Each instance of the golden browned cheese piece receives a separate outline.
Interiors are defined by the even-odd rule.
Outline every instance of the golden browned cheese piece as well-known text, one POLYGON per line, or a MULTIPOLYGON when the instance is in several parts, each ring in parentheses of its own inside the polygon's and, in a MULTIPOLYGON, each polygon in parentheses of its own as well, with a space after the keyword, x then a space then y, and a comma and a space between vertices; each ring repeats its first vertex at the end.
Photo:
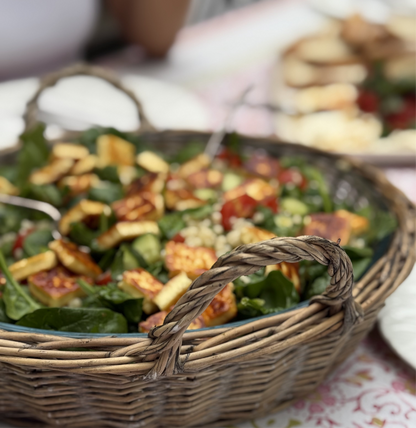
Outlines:
POLYGON ((156 154, 150 151, 144 151, 137 155, 136 161, 139 166, 148 171, 155 173, 169 173, 169 164, 156 154))
POLYGON ((71 196, 81 195, 79 194, 85 193, 100 182, 99 178, 96 174, 88 173, 89 174, 77 175, 72 175, 64 177, 58 182, 58 187, 68 187, 71 196))
POLYGON ((255 227, 246 226, 242 228, 241 233, 241 240, 243 244, 250 244, 274 238, 276 235, 271 232, 267 230, 256 227, 255 227))
POLYGON ((154 303, 162 310, 167 310, 175 304, 182 296, 187 290, 191 284, 192 280, 188 278, 185 272, 181 272, 172 278, 165 284, 161 290, 154 299, 154 303))
POLYGON ((164 196, 166 207, 173 210, 182 211, 188 209, 200 207, 206 204, 208 202, 202 200, 197 197, 188 189, 182 188, 184 189, 172 190, 168 188, 165 191, 164 196))
POLYGON ((85 296, 85 294, 76 282, 79 278, 91 284, 92 280, 87 277, 82 277, 75 275, 63 267, 59 266, 51 270, 40 272, 31 276, 28 279, 30 293, 43 304, 50 307, 61 307, 66 305, 75 298, 85 296))
POLYGON ((369 223, 368 219, 364 217, 350 212, 346 210, 339 210, 335 212, 336 216, 346 219, 349 223, 351 228, 352 235, 359 235, 367 231, 369 227, 369 223))
POLYGON ((245 194, 249 196, 258 201, 261 201, 270 196, 277 196, 277 187, 274 186, 263 180, 259 178, 255 178, 244 181, 244 183, 224 193, 223 197, 225 202, 239 197, 245 194))
POLYGON ((90 154, 83 158, 78 160, 73 166, 69 172, 70 175, 82 175, 91 172, 96 167, 98 160, 97 156, 92 154, 90 154))
POLYGON ((71 208, 61 219, 59 223, 59 229, 62 235, 66 235, 70 232, 71 224, 77 222, 88 222, 94 219, 92 218, 97 218, 102 214, 107 215, 111 215, 111 210, 109 206, 100 202, 87 200, 81 200, 78 204, 71 208))
POLYGON ((62 264, 65 267, 72 272, 90 277, 95 278, 102 273, 101 269, 92 259, 89 254, 86 253, 79 250, 77 246, 73 243, 60 240, 56 240, 48 244, 49 248, 54 251, 57 257, 62 264))
POLYGON ((112 208, 118 220, 123 221, 152 220, 158 220, 164 215, 164 201, 162 195, 148 192, 143 192, 141 193, 137 193, 115 202, 112 204, 112 208))
POLYGON ((304 227, 304 235, 315 235, 336 242, 341 238, 341 245, 347 245, 351 235, 351 226, 348 220, 338 216, 334 213, 315 213, 310 215, 311 219, 310 223, 304 227))
POLYGON ((0 194, 13 195, 17 195, 19 192, 18 188, 17 188, 8 180, 4 177, 1 177, 0 175, 0 194))
MULTIPOLYGON (((146 320, 139 323, 139 331, 142 333, 148 333, 152 328, 157 326, 162 325, 165 319, 168 314, 169 313, 165 311, 161 311, 154 314, 147 318, 146 320)), ((189 325, 188 330, 193 330, 202 328, 206 327, 206 326, 201 316, 192 321, 193 322, 189 325)))
POLYGON ((57 143, 53 145, 51 154, 53 158, 62 158, 71 159, 75 161, 85 158, 89 155, 88 149, 84 146, 78 144, 70 143, 57 143))
POLYGON ((216 262, 217 258, 214 250, 210 248, 200 247, 191 247, 185 244, 172 241, 168 241, 165 248, 166 252, 165 261, 166 268, 169 270, 171 278, 172 277, 184 271, 189 278, 194 279, 206 270, 210 269, 212 265, 216 262))
POLYGON ((130 196, 139 193, 145 192, 149 192, 157 194, 161 193, 165 185, 166 178, 166 174, 148 173, 136 179, 128 186, 127 191, 127 196, 130 196))
POLYGON ((213 300, 207 308, 202 314, 202 317, 207 327, 218 326, 226 323, 232 320, 237 314, 237 309, 236 300, 235 296, 233 292, 233 287, 232 283, 226 285, 222 291, 215 296, 213 300))
POLYGON ((200 171, 209 167, 211 161, 208 155, 202 153, 182 164, 179 169, 178 172, 179 177, 185 179, 196 172, 200 171))
POLYGON ((121 165, 132 166, 135 162, 135 146, 131 143, 116 136, 112 135, 103 135, 97 138, 97 151, 98 161, 97 165, 99 168, 103 168, 109 165, 121 165))
POLYGON ((68 173, 72 167, 75 162, 71 159, 65 159, 57 158, 52 160, 49 164, 42 168, 38 169, 31 173, 29 180, 32 184, 39 185, 43 185, 53 183, 57 181, 68 173))
POLYGON ((57 257, 53 251, 46 251, 46 252, 21 260, 8 267, 13 277, 18 281, 25 279, 31 275, 35 274, 44 270, 49 270, 54 268, 58 263, 57 257))
POLYGON ((130 295, 139 298, 144 298, 143 303, 143 310, 146 314, 150 314, 156 312, 158 308, 157 307, 153 300, 156 296, 163 288, 163 284, 147 271, 141 268, 123 272, 122 281, 119 282, 118 287, 130 295))
POLYGON ((279 270, 293 283, 295 288, 300 295, 301 291, 301 285, 299 273, 299 263, 290 263, 282 262, 275 265, 270 265, 266 267, 265 272, 266 275, 272 271, 279 270))
POLYGON ((279 164, 277 160, 273 158, 266 155, 258 155, 254 154, 256 155, 251 156, 244 165, 245 169, 251 173, 260 176, 270 179, 277 178, 279 169, 279 164))
POLYGON ((133 222, 120 222, 116 224, 97 238, 97 245, 103 250, 112 248, 124 241, 128 241, 145 234, 149 233, 159 235, 160 231, 157 223, 153 221, 135 221, 133 222))
POLYGON ((210 188, 215 188, 220 186, 223 180, 223 173, 217 170, 211 169, 203 169, 205 170, 198 171, 189 175, 186 180, 191 187, 195 189, 210 188))

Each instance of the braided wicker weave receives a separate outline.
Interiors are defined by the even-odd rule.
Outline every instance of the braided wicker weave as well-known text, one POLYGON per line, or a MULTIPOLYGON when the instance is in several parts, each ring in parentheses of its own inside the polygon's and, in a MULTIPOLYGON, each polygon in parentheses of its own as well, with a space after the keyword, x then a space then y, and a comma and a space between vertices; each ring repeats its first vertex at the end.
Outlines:
MULTIPOLYGON (((204 427, 226 425, 275 411, 314 390, 331 370, 345 359, 373 326, 383 302, 405 279, 415 263, 415 208, 402 193, 391 185, 377 169, 357 161, 270 139, 253 139, 242 137, 244 146, 260 145, 276 155, 296 152, 325 167, 334 187, 340 181, 351 185, 351 198, 363 193, 381 203, 397 216, 398 227, 386 250, 359 282, 354 283, 351 262, 338 244, 317 237, 277 238, 256 244, 242 246, 221 257, 211 269, 196 279, 166 319, 164 325, 153 329, 149 335, 121 335, 117 337, 84 336, 35 333, 29 330, 13 331, 13 327, 0 329, 0 414, 3 419, 33 427, 36 423, 74 427, 204 427), (302 260, 315 260, 328 267, 331 282, 323 295, 315 297, 308 306, 249 321, 244 324, 186 332, 187 325, 205 309, 216 294, 229 282, 240 276, 252 273, 264 266, 284 261, 291 263, 302 260)), ((144 135, 152 143, 171 148, 196 137, 207 139, 210 135, 181 132, 167 132, 144 135)), ((2 160, 11 159, 15 154, 9 153, 2 160)))

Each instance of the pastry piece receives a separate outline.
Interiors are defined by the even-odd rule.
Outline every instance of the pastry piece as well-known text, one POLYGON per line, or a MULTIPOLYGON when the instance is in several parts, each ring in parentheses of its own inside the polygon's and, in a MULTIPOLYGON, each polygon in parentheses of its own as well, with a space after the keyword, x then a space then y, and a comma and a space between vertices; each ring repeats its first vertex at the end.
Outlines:
POLYGON ((201 275, 205 271, 211 268, 212 265, 216 262, 217 258, 214 250, 210 248, 200 247, 191 247, 183 243, 170 241, 166 244, 165 251, 166 251, 165 262, 166 268, 169 270, 171 278, 172 277, 184 271, 189 278, 194 279, 201 275))
POLYGON ((13 195, 17 195, 19 192, 18 188, 17 188, 8 180, 4 177, 0 176, 0 194, 13 195))
POLYGON ((368 219, 364 217, 350 212, 346 210, 339 210, 334 213, 338 217, 346 219, 348 221, 351 228, 351 233, 354 235, 359 235, 367 231, 369 227, 369 223, 368 219))
POLYGON ((116 201, 112 204, 112 208, 118 220, 123 221, 150 220, 158 220, 164 215, 164 200, 162 195, 148 192, 142 192, 140 193, 134 194, 118 201, 116 201))
POLYGON ((154 299, 163 288, 163 284, 147 271, 141 268, 138 268, 133 270, 125 271, 122 277, 122 281, 119 282, 118 287, 133 297, 143 298, 143 311, 147 314, 152 314, 158 310, 158 306, 154 303, 154 299))
POLYGON ((49 243, 49 248, 54 251, 59 261, 70 271, 79 274, 95 278, 102 273, 101 269, 87 253, 80 251, 76 245, 70 242, 66 242, 62 240, 56 240, 49 243))
POLYGON ((136 160, 137 164, 144 169, 150 172, 157 173, 169 173, 169 164, 156 154, 150 151, 144 151, 137 155, 136 160))
MULTIPOLYGON (((162 325, 165 319, 168 314, 169 313, 165 311, 161 311, 154 314, 147 318, 146 320, 139 323, 139 331, 142 333, 148 333, 152 328, 157 326, 162 325)), ((192 321, 193 322, 189 325, 188 330, 193 330, 202 328, 206 327, 206 326, 201 316, 192 321)))
POLYGON ((186 180, 191 187, 195 189, 215 188, 220 186, 223 179, 223 175, 220 171, 212 169, 205 169, 193 173, 188 176, 186 180))
POLYGON ((78 144, 70 143, 57 143, 53 145, 51 153, 52 157, 55 158, 71 159, 75 161, 85 158, 89 155, 88 149, 84 146, 78 144))
POLYGON ((310 215, 311 221, 304 228, 304 235, 314 235, 336 242, 341 238, 341 245, 347 245, 351 235, 351 226, 349 221, 345 218, 338 216, 334 213, 315 213, 310 215))
POLYGON ((244 226, 241 231, 241 242, 244 244, 250 244, 274 238, 277 236, 271 232, 267 230, 256 227, 244 226))
POLYGON ((42 271, 47 270, 53 269, 58 263, 57 257, 53 251, 46 251, 46 252, 21 260, 9 266, 9 270, 14 278, 18 281, 25 279, 31 275, 35 274, 42 271))
POLYGON ((274 186, 263 180, 259 178, 252 178, 254 179, 249 179, 240 185, 224 193, 223 196, 224 201, 229 201, 237 198, 243 195, 247 195, 257 201, 261 201, 269 197, 273 196, 277 197, 277 187, 274 186))
POLYGON ((103 168, 109 165, 120 165, 133 166, 135 161, 135 147, 133 144, 114 135, 109 135, 98 136, 97 143, 97 154, 98 158, 97 167, 103 168))
POLYGON ((98 160, 97 156, 92 154, 90 154, 85 157, 81 159, 78 160, 73 166, 69 172, 70 175, 80 175, 88 173, 92 171, 96 167, 98 160))
POLYGON ((61 219, 59 223, 59 229, 62 235, 68 235, 70 231, 72 223, 79 222, 89 222, 94 219, 97 220, 101 214, 108 216, 111 214, 111 210, 109 206, 100 202, 87 200, 81 200, 80 202, 69 210, 67 212, 61 219))
POLYGON ((87 192, 93 187, 97 186, 100 181, 99 177, 96 174, 88 173, 81 175, 71 175, 64 177, 58 182, 58 186, 62 187, 66 187, 70 190, 70 195, 73 196, 79 195, 87 192))
POLYGON ((29 180, 32 184, 39 185, 51 184, 57 181, 68 173, 74 164, 74 160, 65 158, 63 159, 57 158, 52 160, 49 164, 42 168, 38 169, 31 173, 29 180))
POLYGON ((167 310, 174 305, 187 290, 191 284, 192 280, 188 278, 185 272, 181 272, 175 276, 166 283, 154 299, 154 303, 163 311, 167 310))
POLYGON ((226 323, 232 320, 237 314, 237 309, 236 300, 235 296, 233 292, 233 284, 231 283, 225 286, 223 290, 216 295, 213 300, 207 308, 202 314, 202 317, 207 327, 211 327, 221 325, 226 323))
POLYGON ((182 211, 188 209, 201 207, 207 203, 207 201, 201 199, 196 196, 191 190, 184 188, 176 190, 172 190, 168 188, 165 191, 164 196, 166 207, 173 210, 182 211))
POLYGON ((97 243, 101 250, 106 250, 112 248, 124 241, 128 241, 148 233, 159 235, 160 231, 157 223, 153 221, 135 221, 133 222, 120 222, 116 224, 97 238, 97 243))
POLYGON ((28 279, 29 289, 32 295, 36 298, 43 304, 50 307, 61 307, 67 305, 71 300, 85 296, 85 294, 77 283, 77 279, 82 279, 87 282, 92 283, 91 279, 87 277, 82 277, 75 275, 63 267, 59 266, 49 271, 43 271, 30 276, 28 279))

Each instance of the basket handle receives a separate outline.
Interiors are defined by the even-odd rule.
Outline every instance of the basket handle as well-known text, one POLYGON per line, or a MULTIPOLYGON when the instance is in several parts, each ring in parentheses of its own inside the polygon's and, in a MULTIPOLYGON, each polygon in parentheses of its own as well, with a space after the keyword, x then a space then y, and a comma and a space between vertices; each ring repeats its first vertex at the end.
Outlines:
POLYGON ((154 131, 155 127, 150 122, 145 113, 141 103, 137 98, 133 92, 125 87, 117 76, 106 70, 100 67, 92 66, 86 64, 80 63, 49 74, 42 78, 40 82, 40 85, 33 97, 28 101, 23 118, 25 123, 25 132, 36 125, 39 107, 38 102, 39 98, 45 89, 52 87, 60 80, 67 77, 79 76, 82 75, 96 77, 106 81, 127 95, 133 102, 136 106, 140 122, 140 131, 154 131))
POLYGON ((310 302, 317 302, 331 307, 333 313, 345 309, 344 324, 344 329, 350 329, 361 316, 361 309, 352 297, 353 279, 353 270, 351 261, 339 244, 316 236, 302 236, 295 238, 290 237, 276 238, 258 243, 240 246, 233 251, 219 258, 209 271, 205 272, 192 283, 190 287, 167 316, 163 325, 155 327, 150 331, 149 336, 153 341, 145 351, 145 355, 158 355, 158 360, 148 376, 154 378, 180 372, 179 355, 183 334, 194 319, 198 317, 208 306, 216 295, 229 283, 241 276, 252 274, 262 267, 283 262, 295 263, 304 260, 314 260, 328 267, 328 272, 331 277, 330 283, 323 294, 312 298, 310 302))

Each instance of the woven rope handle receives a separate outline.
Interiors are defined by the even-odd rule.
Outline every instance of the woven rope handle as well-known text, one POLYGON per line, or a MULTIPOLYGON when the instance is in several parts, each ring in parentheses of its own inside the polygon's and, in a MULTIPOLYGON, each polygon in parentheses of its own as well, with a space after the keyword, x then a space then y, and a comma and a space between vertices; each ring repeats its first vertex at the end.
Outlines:
POLYGON ((33 97, 28 102, 26 106, 26 110, 23 117, 25 122, 25 129, 26 131, 34 127, 37 123, 38 111, 39 110, 38 103, 39 98, 45 89, 52 87, 60 80, 64 78, 82 75, 96 77, 106 81, 127 95, 133 102, 137 110, 140 122, 140 131, 151 131, 155 129, 148 119, 140 102, 132 91, 126 88, 116 76, 109 72, 99 67, 92 66, 80 63, 61 70, 57 72, 47 75, 41 79, 40 85, 33 97))
POLYGON ((192 321, 204 312, 215 296, 229 283, 241 276, 252 274, 262 267, 283 262, 294 263, 304 260, 314 260, 328 267, 328 272, 331 277, 330 283, 323 294, 312 298, 311 302, 318 302, 332 307, 332 312, 339 312, 343 307, 345 311, 344 322, 344 328, 350 329, 360 317, 360 308, 354 301, 352 296, 353 280, 353 270, 351 261, 342 248, 336 243, 314 236, 303 236, 295 238, 276 238, 258 243, 240 246, 233 251, 219 258, 209 271, 205 272, 193 282, 188 290, 178 302, 166 318, 163 325, 153 328, 149 334, 153 341, 143 354, 160 356, 149 375, 152 379, 164 375, 169 375, 180 371, 179 358, 182 336, 192 321))

